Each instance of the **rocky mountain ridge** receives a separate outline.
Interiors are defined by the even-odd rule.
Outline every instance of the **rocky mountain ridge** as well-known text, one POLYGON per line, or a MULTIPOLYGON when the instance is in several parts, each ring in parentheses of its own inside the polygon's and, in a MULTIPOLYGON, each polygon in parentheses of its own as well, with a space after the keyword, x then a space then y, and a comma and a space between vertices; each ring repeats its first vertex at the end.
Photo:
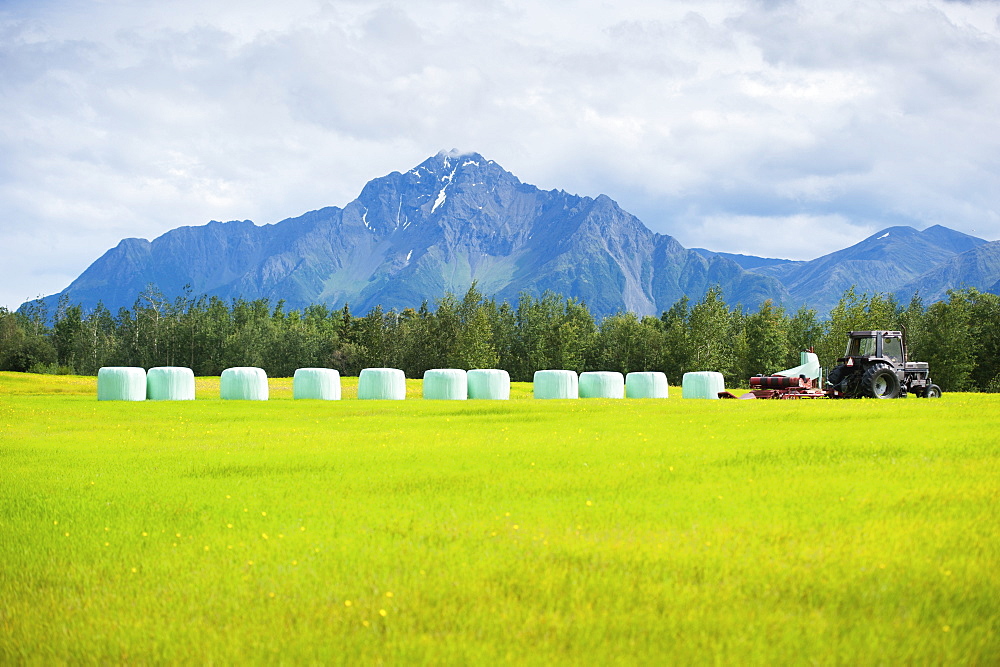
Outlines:
POLYGON ((938 226, 920 232, 908 227, 892 227, 852 247, 805 263, 687 249, 670 236, 655 233, 607 196, 583 197, 527 184, 480 154, 452 152, 441 152, 405 173, 395 172, 368 182, 357 198, 342 208, 328 207, 268 225, 239 221, 176 228, 153 240, 126 239, 108 251, 59 294, 45 298, 52 303, 62 294, 89 309, 99 302, 113 310, 131 304, 150 283, 171 299, 189 285, 194 293, 233 298, 284 300, 290 309, 321 302, 338 308, 347 302, 354 312, 366 312, 377 304, 384 309, 414 307, 450 292, 462 295, 475 280, 482 293, 515 302, 522 290, 537 295, 548 289, 584 301, 597 316, 626 310, 642 315, 658 315, 684 296, 697 300, 712 286, 719 285, 727 302, 754 308, 767 298, 790 307, 805 303, 823 312, 853 283, 862 291, 932 290, 970 278, 982 289, 993 289, 1000 278, 1000 262, 982 249, 988 242, 938 226), (965 262, 957 258, 978 251, 983 257, 965 262), (967 271, 970 262, 979 268, 975 276, 967 271), (955 261, 952 269, 933 270, 955 261))

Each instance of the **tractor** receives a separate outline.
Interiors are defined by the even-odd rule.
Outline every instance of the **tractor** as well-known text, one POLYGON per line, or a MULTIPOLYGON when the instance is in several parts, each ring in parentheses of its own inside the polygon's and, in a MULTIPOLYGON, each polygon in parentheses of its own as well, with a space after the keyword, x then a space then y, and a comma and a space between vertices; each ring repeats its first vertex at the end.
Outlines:
POLYGON ((827 395, 832 398, 854 398, 867 397, 885 399, 905 397, 909 392, 919 397, 936 398, 941 397, 941 389, 930 379, 928 363, 908 361, 904 336, 901 331, 854 331, 849 333, 849 340, 845 355, 837 360, 837 365, 830 372, 827 379, 827 395))

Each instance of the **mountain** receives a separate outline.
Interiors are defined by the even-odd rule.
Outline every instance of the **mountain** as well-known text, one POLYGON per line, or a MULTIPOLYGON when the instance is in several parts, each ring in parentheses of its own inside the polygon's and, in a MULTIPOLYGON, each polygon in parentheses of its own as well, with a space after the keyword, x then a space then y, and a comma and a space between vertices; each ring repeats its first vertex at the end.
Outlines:
POLYGON ((894 293, 940 265, 988 243, 982 239, 936 225, 922 231, 906 226, 895 226, 880 231, 852 246, 806 262, 788 262, 752 267, 751 272, 776 278, 786 287, 794 304, 807 304, 823 314, 837 304, 844 292, 853 285, 859 293, 894 293))
POLYGON ((947 290, 968 287, 974 287, 983 292, 1000 293, 1000 240, 977 246, 945 261, 919 277, 896 290, 897 296, 907 301, 914 294, 919 294, 926 305, 947 298, 947 290))
POLYGON ((385 309, 412 307, 450 292, 462 295, 475 280, 481 292, 514 302, 521 291, 538 294, 547 289, 584 300, 597 316, 627 310, 643 315, 657 315, 685 295, 698 300, 712 285, 719 285, 727 302, 754 306, 769 298, 784 303, 790 296, 775 277, 747 271, 727 256, 705 256, 683 247, 670 236, 656 234, 606 196, 581 197, 558 190, 544 191, 525 183, 478 153, 464 154, 444 151, 404 173, 395 172, 367 183, 357 199, 342 208, 327 208, 261 227, 248 221, 175 228, 152 241, 127 238, 96 261, 62 292, 46 298, 52 304, 62 293, 88 309, 101 301, 112 310, 132 304, 138 293, 151 283, 171 299, 189 284, 195 293, 231 297, 282 299, 293 309, 310 303, 345 304, 360 314, 379 304, 385 309))
POLYGON ((89 309, 101 301, 113 311, 131 304, 150 283, 171 299, 190 286, 194 293, 233 298, 284 300, 290 309, 321 302, 338 308, 346 302, 358 314, 380 304, 385 310, 418 306, 450 292, 461 296, 475 280, 482 293, 515 303, 521 291, 537 295, 547 290, 583 300, 598 317, 626 310, 642 315, 658 315, 684 296, 696 301, 712 286, 719 285, 727 302, 753 308, 768 298, 791 308, 806 304, 825 315, 851 286, 864 293, 895 293, 904 299, 918 290, 926 301, 941 298, 948 288, 970 285, 985 291, 1000 292, 1000 246, 938 225, 921 231, 905 226, 889 227, 852 246, 807 262, 687 249, 670 236, 654 233, 607 196, 583 197, 556 190, 544 191, 525 183, 478 153, 441 152, 405 173, 395 172, 369 182, 354 201, 341 208, 329 207, 261 227, 248 220, 179 227, 153 240, 125 239, 98 259, 62 292, 45 298, 51 309, 61 294, 89 309))

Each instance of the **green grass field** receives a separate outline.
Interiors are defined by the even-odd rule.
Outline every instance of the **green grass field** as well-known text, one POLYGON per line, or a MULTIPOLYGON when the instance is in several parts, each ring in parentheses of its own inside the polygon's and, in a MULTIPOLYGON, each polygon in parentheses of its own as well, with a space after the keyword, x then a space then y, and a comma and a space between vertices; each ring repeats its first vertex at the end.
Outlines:
MULTIPOLYGON (((97 402, 95 378, 0 374, 0 663, 213 663, 824 664, 1000 664, 1000 395, 948 394, 939 401, 684 401, 626 400, 470 402, 353 400, 357 380, 346 379, 340 402, 292 401, 290 379, 272 380, 270 402, 218 401, 218 378, 199 379, 197 402, 97 402)), ((512 396, 528 399, 531 385, 517 384, 512 396)))

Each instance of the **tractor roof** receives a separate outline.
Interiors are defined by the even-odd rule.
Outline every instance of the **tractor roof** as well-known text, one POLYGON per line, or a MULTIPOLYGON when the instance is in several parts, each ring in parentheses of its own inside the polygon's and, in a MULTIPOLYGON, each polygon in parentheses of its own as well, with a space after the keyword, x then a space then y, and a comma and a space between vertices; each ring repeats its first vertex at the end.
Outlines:
POLYGON ((902 332, 900 331, 880 330, 882 331, 853 331, 848 334, 850 338, 865 338, 874 337, 880 334, 884 337, 902 337, 902 332))

